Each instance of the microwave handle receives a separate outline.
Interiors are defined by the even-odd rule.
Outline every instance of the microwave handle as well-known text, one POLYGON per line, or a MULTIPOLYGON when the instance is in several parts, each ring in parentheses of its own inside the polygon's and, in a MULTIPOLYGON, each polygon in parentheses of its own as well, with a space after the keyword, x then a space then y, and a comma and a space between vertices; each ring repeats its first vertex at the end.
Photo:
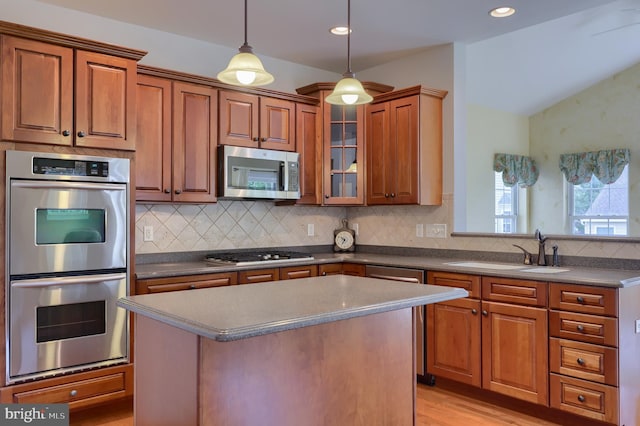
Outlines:
POLYGON ((46 287, 63 285, 86 284, 101 283, 99 282, 121 280, 126 278, 126 273, 114 273, 112 274, 104 274, 81 276, 62 277, 50 278, 41 278, 20 280, 11 282, 11 286, 15 288, 23 288, 46 287))
POLYGON ((91 190, 126 190, 125 185, 119 185, 98 183, 84 182, 53 181, 52 181, 12 181, 12 187, 42 189, 63 189, 68 190, 68 189, 91 190))
POLYGON ((278 190, 283 191, 287 190, 288 186, 288 177, 286 173, 286 162, 282 161, 281 160, 279 167, 279 182, 281 183, 281 187, 278 190))

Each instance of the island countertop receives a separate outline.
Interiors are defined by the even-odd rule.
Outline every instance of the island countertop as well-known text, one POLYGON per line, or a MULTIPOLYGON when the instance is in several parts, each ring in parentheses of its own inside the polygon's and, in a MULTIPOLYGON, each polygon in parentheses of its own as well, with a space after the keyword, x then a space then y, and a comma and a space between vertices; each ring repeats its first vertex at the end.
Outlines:
POLYGON ((131 311, 216 341, 230 341, 292 329, 411 307, 440 302, 468 296, 466 291, 458 288, 419 284, 399 283, 380 279, 341 275, 326 276, 264 283, 257 285, 241 285, 209 288, 187 291, 131 296, 119 299, 117 305, 131 311))

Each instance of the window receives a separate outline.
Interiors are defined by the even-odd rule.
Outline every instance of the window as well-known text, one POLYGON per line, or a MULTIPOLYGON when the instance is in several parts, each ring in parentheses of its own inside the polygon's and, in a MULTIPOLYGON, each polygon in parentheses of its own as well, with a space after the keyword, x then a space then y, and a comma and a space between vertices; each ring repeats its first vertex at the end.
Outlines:
POLYGON ((571 233, 575 235, 597 235, 624 236, 628 235, 629 207, 628 166, 626 166, 620 176, 614 183, 606 185, 599 181, 594 174, 589 182, 578 185, 568 184, 569 204, 569 222, 571 226, 571 233))
POLYGON ((510 187, 505 185, 502 178, 502 172, 495 172, 494 182, 495 181, 494 201, 495 209, 495 233, 516 233, 516 227, 518 198, 518 186, 516 185, 510 187))

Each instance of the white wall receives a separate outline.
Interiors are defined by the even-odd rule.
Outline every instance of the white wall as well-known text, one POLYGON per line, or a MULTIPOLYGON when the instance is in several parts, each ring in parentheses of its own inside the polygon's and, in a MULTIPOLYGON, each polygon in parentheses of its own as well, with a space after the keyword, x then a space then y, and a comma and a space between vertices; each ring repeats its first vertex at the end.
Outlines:
MULTIPOLYGON (((467 120, 468 124, 467 139, 467 153, 469 160, 466 167, 468 203, 466 214, 467 231, 474 232, 494 232, 494 174, 493 167, 494 153, 504 153, 522 155, 529 155, 529 117, 497 110, 479 105, 468 105, 467 120)), ((519 215, 527 216, 526 203, 522 203, 519 215)), ((526 201, 528 189, 521 189, 518 194, 526 201)), ((521 229, 517 232, 526 233, 527 229, 521 229)))
POLYGON ((627 148, 631 150, 629 173, 630 199, 630 235, 640 236, 640 133, 640 63, 639 63, 574 95, 531 117, 530 128, 531 156, 547 160, 541 162, 539 183, 534 185, 532 193, 532 226, 544 229, 549 233, 564 233, 565 202, 563 190, 564 178, 558 167, 560 154, 588 151, 596 151, 602 149, 627 148))

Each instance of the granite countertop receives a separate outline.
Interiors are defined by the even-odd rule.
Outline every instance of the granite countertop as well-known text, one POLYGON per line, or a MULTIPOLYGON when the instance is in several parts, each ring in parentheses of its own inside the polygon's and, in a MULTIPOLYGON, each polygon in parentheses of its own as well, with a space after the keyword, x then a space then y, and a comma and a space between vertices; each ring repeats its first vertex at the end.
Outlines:
MULTIPOLYGON (((314 255, 314 259, 302 262, 298 261, 264 265, 264 269, 297 265, 324 264, 346 261, 354 263, 424 269, 434 271, 441 271, 542 281, 549 281, 576 284, 615 287, 626 287, 640 284, 640 270, 602 269, 570 266, 566 267, 556 267, 494 262, 485 262, 472 259, 454 259, 363 253, 322 253, 314 255)), ((143 279, 190 275, 256 269, 263 269, 259 266, 239 267, 230 265, 226 266, 215 265, 204 261, 196 262, 154 263, 136 265, 135 271, 137 279, 143 279)))
POLYGON ((229 341, 345 319, 439 302, 469 296, 465 290, 450 287, 416 284, 402 284, 380 279, 338 275, 262 283, 258 285, 242 285, 200 289, 196 290, 132 296, 119 299, 118 306, 204 337, 220 341, 229 341))

